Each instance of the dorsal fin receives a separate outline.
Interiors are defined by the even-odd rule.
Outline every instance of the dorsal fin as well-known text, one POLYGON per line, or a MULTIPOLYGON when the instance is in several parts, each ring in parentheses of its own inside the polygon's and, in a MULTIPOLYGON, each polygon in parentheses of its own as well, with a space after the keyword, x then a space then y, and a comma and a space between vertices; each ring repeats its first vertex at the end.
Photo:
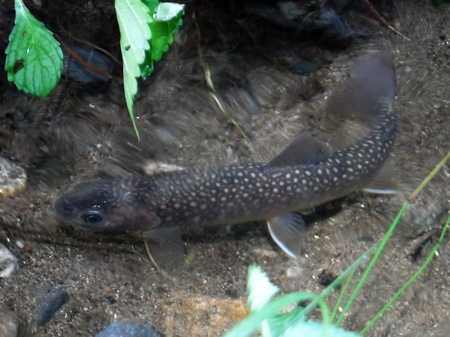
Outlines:
POLYGON ((387 104, 393 104, 395 100, 396 90, 396 81, 395 68, 392 54, 385 51, 379 51, 359 58, 351 68, 349 73, 349 77, 342 82, 334 91, 328 100, 327 109, 329 113, 341 115, 347 117, 360 119, 362 121, 369 120, 378 116, 383 107, 387 104))
POLYGON ((326 144, 316 139, 309 132, 305 132, 300 135, 284 150, 269 162, 265 167, 282 167, 313 163, 317 162, 325 158, 328 153, 328 150, 326 144))

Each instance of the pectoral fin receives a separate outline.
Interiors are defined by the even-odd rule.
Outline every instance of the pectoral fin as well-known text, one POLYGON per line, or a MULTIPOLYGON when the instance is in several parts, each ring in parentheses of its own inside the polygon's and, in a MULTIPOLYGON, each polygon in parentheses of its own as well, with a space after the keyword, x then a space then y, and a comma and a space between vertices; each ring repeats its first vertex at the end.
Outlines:
POLYGON ((181 274, 185 259, 183 245, 181 239, 181 234, 179 226, 173 226, 171 227, 167 227, 155 229, 143 232, 144 241, 150 258, 160 272, 161 272, 166 276, 170 278, 175 278, 181 274))
POLYGON ((305 222, 301 215, 297 213, 288 213, 290 214, 271 218, 267 220, 269 231, 274 241, 279 245, 281 249, 291 257, 295 258, 301 255, 301 244, 302 238, 305 232, 305 222))

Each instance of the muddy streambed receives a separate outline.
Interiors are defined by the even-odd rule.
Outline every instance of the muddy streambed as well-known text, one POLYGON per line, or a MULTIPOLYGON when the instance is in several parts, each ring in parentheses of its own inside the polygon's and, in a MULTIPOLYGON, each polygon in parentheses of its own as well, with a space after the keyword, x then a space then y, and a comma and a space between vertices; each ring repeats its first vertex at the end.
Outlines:
MULTIPOLYGON (((386 29, 360 4, 351 4, 341 15, 357 33, 351 40, 317 31, 295 32, 293 28, 281 27, 243 9, 241 3, 194 1, 186 4, 185 22, 171 50, 157 66, 150 80, 143 84, 135 106, 142 140, 137 142, 125 108, 121 85, 118 81, 81 85, 65 78, 48 98, 40 100, 18 92, 2 72, 0 106, 0 147, 2 156, 24 168, 28 179, 26 189, 17 195, 0 199, 0 241, 19 259, 19 269, 8 278, 0 279, 0 305, 12 312, 19 322, 19 336, 93 336, 112 321, 152 324, 161 336, 218 336, 246 315, 246 277, 249 264, 258 263, 284 292, 302 290, 318 293, 382 236, 406 197, 449 150, 450 24, 450 5, 435 7, 428 1, 400 1, 375 3, 391 25, 408 37, 410 41, 386 29), (184 237, 186 250, 192 258, 176 282, 166 279, 150 263, 141 239, 133 234, 103 234, 79 231, 59 222, 52 212, 54 199, 78 182, 105 176, 117 176, 144 171, 147 165, 157 162, 185 166, 270 160, 302 132, 307 130, 336 148, 342 143, 345 127, 324 112, 324 103, 335 85, 346 76, 348 66, 356 56, 378 49, 389 50, 395 57, 398 80, 398 134, 392 157, 395 177, 402 192, 391 197, 357 193, 323 206, 307 217, 308 227, 302 258, 291 260, 271 241, 263 222, 207 229, 184 237), (38 326, 37 309, 41 297, 55 289, 64 289, 68 295, 67 303, 43 326, 38 326), (209 71, 215 89, 214 98, 204 75, 209 71), (217 98, 225 109, 219 109, 217 98)), ((449 169, 446 165, 408 211, 381 259, 344 321, 344 327, 358 332, 421 265, 438 238, 449 209, 449 169)), ((450 248, 447 242, 428 268, 379 321, 367 336, 448 336, 450 332, 450 248)), ((67 37, 86 39, 117 54, 117 28, 112 22, 114 13, 110 3, 75 1, 35 9, 42 19, 54 12, 50 26, 67 37), (55 20, 64 11, 69 20, 55 20)), ((2 11, 2 44, 4 48, 13 17, 7 5, 2 11)), ((116 66, 115 75, 120 75, 120 66, 116 66)), ((337 294, 331 294, 330 303, 336 299, 337 294)))

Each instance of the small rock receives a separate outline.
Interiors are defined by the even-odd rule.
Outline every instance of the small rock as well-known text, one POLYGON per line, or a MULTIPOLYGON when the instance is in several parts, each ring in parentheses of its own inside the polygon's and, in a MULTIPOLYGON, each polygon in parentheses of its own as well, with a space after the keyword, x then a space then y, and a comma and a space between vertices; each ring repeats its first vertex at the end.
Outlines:
POLYGON ((26 183, 27 177, 24 169, 21 167, 11 162, 5 158, 0 157, 0 196, 12 196, 24 190, 26 183))
POLYGON ((37 322, 39 326, 42 326, 49 322, 53 316, 68 300, 69 296, 65 289, 59 288, 54 289, 48 294, 44 296, 38 300, 38 313, 37 322))
POLYGON ((18 268, 18 260, 4 245, 0 244, 0 278, 6 278, 12 275, 18 268))
POLYGON ((16 337, 18 332, 18 321, 14 313, 11 311, 3 307, 0 307, 0 336, 3 337, 16 337))
POLYGON ((129 324, 121 322, 113 322, 95 336, 96 337, 158 337, 152 326, 148 324, 138 325, 129 324))

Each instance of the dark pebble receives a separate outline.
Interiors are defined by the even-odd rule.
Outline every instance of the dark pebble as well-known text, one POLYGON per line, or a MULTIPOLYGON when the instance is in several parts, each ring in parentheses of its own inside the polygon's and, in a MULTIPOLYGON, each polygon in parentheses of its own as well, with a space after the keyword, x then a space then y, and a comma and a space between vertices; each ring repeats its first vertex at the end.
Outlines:
POLYGON ((49 294, 44 296, 38 300, 38 315, 37 322, 39 326, 42 326, 49 322, 55 313, 68 301, 69 297, 68 293, 64 289, 60 288, 53 289, 49 294))
POLYGON ((96 337, 158 337, 152 326, 148 324, 138 325, 129 324, 121 322, 113 322, 95 336, 96 337))

